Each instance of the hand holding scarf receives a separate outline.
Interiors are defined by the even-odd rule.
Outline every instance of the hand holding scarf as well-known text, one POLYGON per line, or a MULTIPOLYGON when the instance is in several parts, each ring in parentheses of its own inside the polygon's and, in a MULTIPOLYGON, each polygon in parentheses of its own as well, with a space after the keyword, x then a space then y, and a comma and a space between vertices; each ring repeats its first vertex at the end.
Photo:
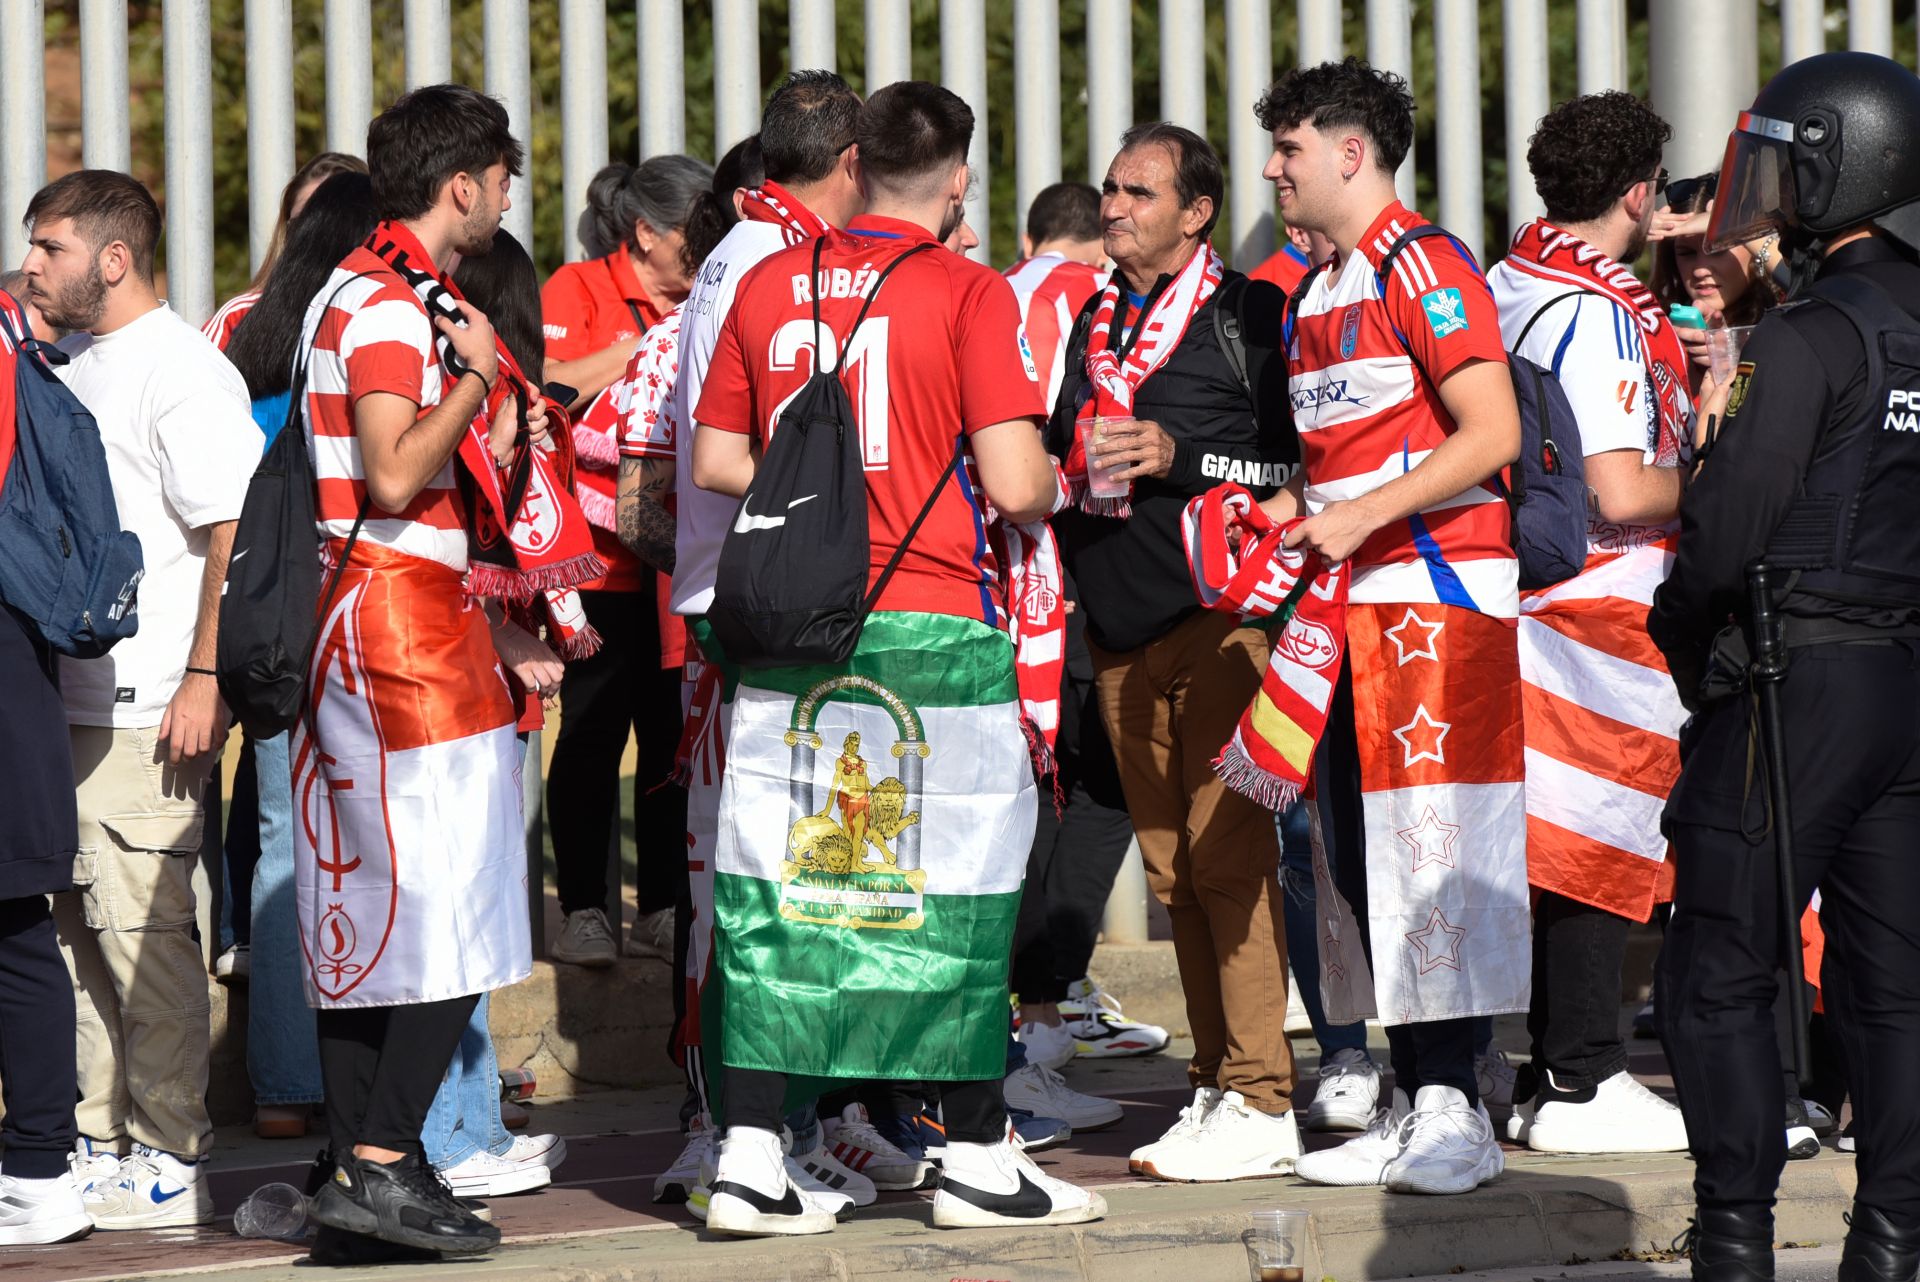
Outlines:
POLYGON ((1258 692, 1213 766, 1227 786, 1276 812, 1291 806, 1311 781, 1314 750, 1323 734, 1344 651, 1348 573, 1345 561, 1329 566, 1315 552, 1283 546, 1285 535, 1302 521, 1273 522, 1244 487, 1228 482, 1189 502, 1183 517, 1183 540, 1198 599, 1208 608, 1238 615, 1242 620, 1272 620, 1277 627, 1274 647, 1258 692))

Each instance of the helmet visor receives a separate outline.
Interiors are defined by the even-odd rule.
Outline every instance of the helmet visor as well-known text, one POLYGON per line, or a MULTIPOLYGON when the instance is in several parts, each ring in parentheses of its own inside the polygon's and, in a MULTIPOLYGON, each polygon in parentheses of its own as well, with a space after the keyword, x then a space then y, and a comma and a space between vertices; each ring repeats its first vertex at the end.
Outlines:
POLYGON ((1712 218, 1706 236, 1706 248, 1712 253, 1790 226, 1794 215, 1795 193, 1790 150, 1792 125, 1743 112, 1729 140, 1719 175, 1712 218))

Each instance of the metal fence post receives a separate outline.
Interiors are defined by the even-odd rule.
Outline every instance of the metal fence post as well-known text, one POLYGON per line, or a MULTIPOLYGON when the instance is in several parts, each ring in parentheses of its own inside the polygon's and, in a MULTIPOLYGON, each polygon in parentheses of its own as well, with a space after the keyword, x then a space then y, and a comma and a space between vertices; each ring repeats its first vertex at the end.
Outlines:
POLYGON ((1479 0, 1434 0, 1436 132, 1439 186, 1439 222, 1461 240, 1476 258, 1481 258, 1484 227, 1482 132, 1480 127, 1479 0))
POLYGON ((1062 179, 1061 104, 1059 57, 1059 0, 1024 0, 1021 18, 1013 32, 1014 76, 1014 114, 1016 130, 1016 226, 1024 230, 1026 214, 1040 190, 1062 179))
POLYGON ((1652 105, 1673 127, 1675 135, 1665 150, 1664 165, 1675 176, 1693 175, 1717 168, 1738 113, 1750 104, 1757 90, 1757 54, 1751 29, 1756 19, 1755 0, 1690 0, 1684 4, 1651 6, 1648 29, 1650 98, 1652 105), (1715 47, 1716 57, 1703 61, 1692 52, 1704 47, 1715 47), (1744 41, 1737 27, 1742 21, 1748 25, 1744 41))
POLYGON ((1118 147, 1120 135, 1134 123, 1132 108, 1132 0, 1088 0, 1087 21, 1087 103, 1089 180, 1099 186, 1118 147))
POLYGON ((1207 93, 1205 47, 1206 21, 1204 0, 1161 0, 1159 8, 1160 116, 1205 137, 1207 132, 1207 93))
POLYGON ((908 0, 865 0, 865 90, 868 94, 885 85, 912 78, 911 17, 908 0))
POLYGON ((162 12, 164 99, 165 107, 166 261, 168 297, 174 310, 196 327, 213 314, 213 273, 211 0, 170 0, 162 12))
MULTIPOLYGON (((1411 9, 1409 0, 1368 0, 1366 24, 1368 60, 1374 67, 1392 72, 1404 78, 1411 87, 1413 76, 1411 9)), ((1396 171, 1395 184, 1398 197, 1405 206, 1412 209, 1416 203, 1416 171, 1414 153, 1410 147, 1408 153, 1396 171)))
POLYGON ((1505 0, 1503 20, 1503 61, 1508 197, 1506 234, 1545 213, 1527 163, 1528 139, 1550 106, 1546 0, 1505 0))
POLYGON ((1343 55, 1342 17, 1340 0, 1298 0, 1296 10, 1297 32, 1297 65, 1304 67, 1331 61, 1339 61, 1343 55))
POLYGON ((1848 46, 1850 50, 1870 52, 1889 57, 1893 57, 1893 14, 1890 0, 1848 0, 1848 46))
POLYGON ((24 256, 26 245, 22 225, 26 207, 45 179, 45 134, 43 60, 44 13, 41 0, 16 0, 0 4, 0 237, 15 248, 5 255, 5 262, 15 264, 24 256))
POLYGON ((292 37, 290 0, 246 0, 245 24, 250 267, 257 273, 271 245, 279 213, 281 192, 296 170, 292 37))
POLYGON ((1147 899, 1148 890, 1140 848, 1136 837, 1131 842, 1116 877, 1103 913, 1102 932, 1106 942, 1120 944, 1145 944, 1149 937, 1147 899))
POLYGON ((566 261, 578 260, 584 252, 578 229, 578 215, 585 207, 588 186, 594 174, 609 162, 606 43, 606 9, 603 0, 563 0, 560 17, 562 154, 562 221, 566 261))
POLYGON ((1577 84, 1579 93, 1585 95, 1609 89, 1627 89, 1624 0, 1578 0, 1577 17, 1577 84))
POLYGON ((372 118, 373 85, 370 52, 372 46, 370 0, 326 0, 324 37, 327 140, 328 149, 365 157, 368 126, 372 118))
POLYGON ((404 15, 405 82, 409 89, 427 85, 446 83, 452 79, 451 61, 449 0, 406 0, 404 15))
POLYGON ((513 183, 510 189, 510 207, 503 217, 503 225, 530 253, 533 249, 533 186, 531 171, 533 136, 530 54, 526 39, 529 16, 529 0, 486 0, 483 28, 484 75, 486 91, 506 105, 511 133, 528 150, 528 173, 513 183))
POLYGON ((992 176, 988 164, 989 105, 987 91, 985 12, 983 0, 942 0, 940 15, 941 47, 941 78, 946 87, 963 99, 973 110, 975 120, 967 158, 972 177, 965 205, 966 217, 980 243, 968 254, 977 262, 989 262, 991 253, 988 198, 992 176))
POLYGON ((657 155, 681 153, 686 150, 684 67, 685 63, 684 32, 680 0, 642 0, 638 27, 640 131, 639 150, 642 159, 657 155))
POLYGON ((1273 253, 1275 242, 1274 198, 1271 185, 1261 174, 1272 151, 1271 136, 1257 124, 1251 106, 1271 83, 1273 73, 1269 11, 1264 0, 1227 0, 1225 33, 1227 63, 1229 218, 1232 266, 1248 271, 1273 253))
MULTIPOLYGON (((82 79, 82 156, 86 167, 127 171, 131 168, 128 71, 128 18, 126 0, 83 0, 79 11, 82 79)), ((248 35, 251 43, 253 20, 249 14, 248 35)), ((285 78, 290 90, 291 73, 285 78)))
POLYGON ((789 69, 814 69, 837 70, 835 7, 834 0, 789 0, 789 69))
POLYGON ((762 97, 759 68, 758 0, 713 0, 715 127, 714 149, 716 160, 737 142, 757 131, 762 97))

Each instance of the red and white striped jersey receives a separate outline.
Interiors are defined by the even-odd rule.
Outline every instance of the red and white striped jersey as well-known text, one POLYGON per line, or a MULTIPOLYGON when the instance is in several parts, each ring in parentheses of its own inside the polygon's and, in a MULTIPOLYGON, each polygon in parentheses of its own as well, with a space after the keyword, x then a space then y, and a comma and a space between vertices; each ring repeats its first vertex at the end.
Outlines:
MULTIPOLYGON (((371 393, 389 393, 414 402, 423 416, 442 400, 444 374, 434 349, 434 333, 427 311, 410 286, 379 256, 362 246, 346 257, 309 307, 303 326, 302 349, 310 351, 304 411, 318 490, 317 522, 323 537, 345 539, 367 494, 362 453, 354 422, 353 403, 371 393)), ((391 514, 374 505, 362 529, 360 539, 464 571, 468 568, 465 508, 456 485, 451 457, 404 510, 391 514)), ((388 223, 387 232, 416 264, 431 262, 429 255, 403 227, 388 223)))
MULTIPOLYGON (((1427 220, 1394 202, 1381 213, 1350 260, 1316 276, 1291 326, 1289 386, 1294 419, 1302 441, 1307 509, 1316 513, 1335 501, 1355 499, 1412 470, 1456 429, 1435 387, 1472 359, 1506 362, 1497 311, 1486 281, 1468 254, 1450 239, 1424 238, 1410 243, 1397 259, 1384 293, 1375 270, 1399 235, 1427 220)), ((1436 602, 1512 619, 1517 613, 1517 564, 1511 547, 1508 506, 1491 484, 1481 484, 1375 531, 1355 554, 1351 602, 1436 602)))
POLYGON ((1018 300, 1023 328, 1049 413, 1053 409, 1063 377, 1064 352, 1074 319, 1092 295, 1105 286, 1111 274, 1057 253, 1046 253, 1015 264, 1005 272, 1018 300))
POLYGON ((223 352, 228 346, 234 331, 247 313, 260 299, 262 291, 250 290, 235 296, 217 310, 202 328, 202 332, 223 352))

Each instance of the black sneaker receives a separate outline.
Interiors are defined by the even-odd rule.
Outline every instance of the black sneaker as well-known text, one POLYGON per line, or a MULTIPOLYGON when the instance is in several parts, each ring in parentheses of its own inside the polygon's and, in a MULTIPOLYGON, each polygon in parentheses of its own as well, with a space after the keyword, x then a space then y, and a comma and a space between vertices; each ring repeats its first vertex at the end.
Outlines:
POLYGON ((1800 1097, 1788 1095, 1786 1102, 1785 1119, 1787 1155, 1788 1160, 1803 1160, 1817 1155, 1821 1148, 1818 1130, 1805 1102, 1800 1097))
POLYGON ((440 1252, 400 1245, 373 1237, 321 1225, 316 1230, 311 1244, 309 1258, 314 1264, 335 1267, 356 1267, 395 1262, 421 1262, 440 1259, 440 1252))
POLYGON ((390 1165, 351 1157, 336 1163, 333 1176, 313 1199, 309 1211, 316 1224, 379 1239, 388 1243, 446 1254, 478 1254, 499 1245, 500 1231, 463 1208, 432 1167, 417 1155, 410 1155, 390 1165))

